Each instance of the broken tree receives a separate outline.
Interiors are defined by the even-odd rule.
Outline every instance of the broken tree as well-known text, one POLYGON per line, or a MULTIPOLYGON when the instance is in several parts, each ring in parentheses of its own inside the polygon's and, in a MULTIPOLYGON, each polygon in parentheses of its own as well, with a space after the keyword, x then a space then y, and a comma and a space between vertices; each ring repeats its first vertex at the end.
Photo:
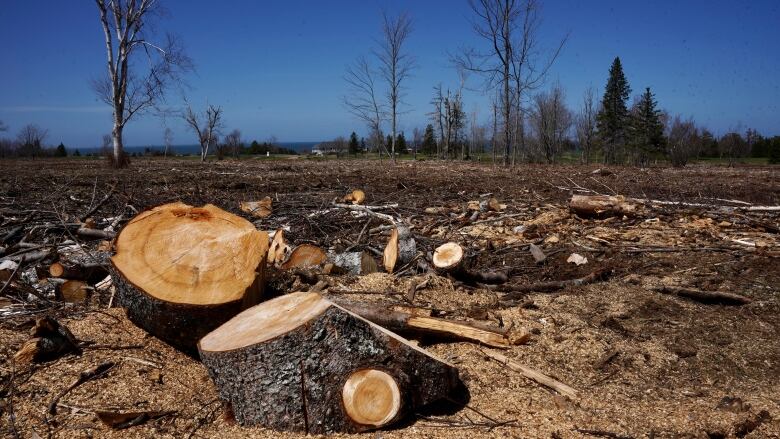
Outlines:
POLYGON ((390 238, 384 250, 383 257, 383 265, 388 273, 392 273, 396 267, 402 266, 410 262, 414 257, 416 253, 416 244, 413 236, 409 228, 403 224, 396 224, 395 228, 392 230, 390 238))
POLYGON ((203 338, 198 345, 201 357, 224 400, 230 403, 237 421, 244 425, 256 424, 279 430, 300 431, 315 434, 333 432, 358 432, 387 426, 401 419, 405 414, 434 401, 453 396, 453 392, 461 386, 457 369, 391 332, 370 322, 314 293, 298 292, 279 297, 244 311, 203 338))
POLYGON ((181 203, 170 203, 142 212, 130 221, 122 230, 116 239, 116 253, 111 259, 111 269, 119 304, 127 309, 128 317, 137 325, 166 342, 185 350, 193 350, 199 339, 246 308, 259 303, 264 287, 265 260, 268 247, 268 234, 256 230, 252 224, 244 219, 224 211, 215 206, 194 207, 181 203))

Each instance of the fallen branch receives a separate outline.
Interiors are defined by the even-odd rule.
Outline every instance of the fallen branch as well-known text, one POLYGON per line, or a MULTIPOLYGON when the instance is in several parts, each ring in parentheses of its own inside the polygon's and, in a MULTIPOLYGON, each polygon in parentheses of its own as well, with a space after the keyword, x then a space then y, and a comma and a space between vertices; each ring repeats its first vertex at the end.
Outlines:
POLYGON ((430 336, 455 340, 477 342, 488 346, 500 348, 509 348, 510 341, 506 334, 499 329, 487 329, 483 324, 478 327, 467 322, 460 322, 422 315, 417 315, 410 311, 402 311, 381 306, 362 303, 352 303, 337 301, 339 305, 372 322, 402 335, 417 336, 430 336))
POLYGON ((498 290, 509 293, 500 298, 503 301, 512 301, 520 299, 530 292, 552 292, 560 290, 570 286, 581 286, 606 279, 611 274, 611 270, 607 269, 601 269, 581 278, 567 280, 543 282, 532 284, 508 284, 498 287, 498 290))
POLYGON ((48 413, 52 415, 56 415, 58 401, 71 391, 83 383, 102 376, 116 364, 112 361, 108 361, 99 364, 96 366, 85 370, 80 373, 78 378, 69 386, 57 395, 51 402, 48 407, 48 413))
POLYGON ((673 294, 682 297, 688 298, 702 303, 709 304, 738 305, 751 304, 753 300, 745 296, 727 292, 707 291, 689 288, 669 286, 656 286, 651 289, 664 294, 673 294))
POLYGON ((502 354, 489 351, 481 351, 488 357, 504 365, 510 369, 520 373, 524 376, 557 392, 562 395, 575 400, 578 392, 573 388, 542 373, 536 370, 526 366, 502 354))

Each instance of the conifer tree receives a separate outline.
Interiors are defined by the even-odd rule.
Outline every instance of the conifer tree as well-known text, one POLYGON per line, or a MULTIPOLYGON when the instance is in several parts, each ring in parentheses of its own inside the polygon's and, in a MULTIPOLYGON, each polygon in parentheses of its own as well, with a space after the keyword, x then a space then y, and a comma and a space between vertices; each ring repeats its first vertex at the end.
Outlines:
POLYGON ((651 156, 656 155, 663 152, 664 142, 663 125, 660 118, 661 112, 657 108, 657 101, 648 86, 637 102, 632 115, 632 146, 637 149, 635 152, 638 163, 644 167, 651 156))
POLYGON ((349 153, 355 155, 359 152, 360 145, 359 144, 357 134, 353 131, 350 136, 349 145, 349 153))
POLYGON ((427 154, 431 154, 435 153, 437 144, 434 132, 433 124, 428 124, 426 127, 423 138, 422 146, 421 148, 423 152, 427 154))
POLYGON ((67 157, 67 151, 63 143, 60 143, 57 147, 55 152, 55 156, 58 157, 67 157))
POLYGON ((627 101, 631 90, 625 77, 619 57, 616 57, 611 66, 608 80, 602 102, 601 110, 597 117, 597 123, 598 133, 604 148, 604 163, 616 163, 618 158, 618 149, 625 146, 630 121, 627 106, 627 101))

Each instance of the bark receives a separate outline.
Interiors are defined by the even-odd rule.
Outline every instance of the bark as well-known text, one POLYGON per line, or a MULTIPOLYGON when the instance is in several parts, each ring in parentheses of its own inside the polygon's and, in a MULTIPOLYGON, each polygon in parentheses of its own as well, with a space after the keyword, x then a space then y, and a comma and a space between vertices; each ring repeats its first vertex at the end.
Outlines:
POLYGON ((631 215, 636 213, 638 208, 638 204, 627 200, 622 196, 590 195, 573 195, 570 201, 570 209, 578 215, 589 216, 631 215))
POLYGON ((397 224, 391 233, 390 239, 384 251, 383 258, 383 263, 385 268, 388 273, 392 273, 396 267, 402 266, 410 262, 416 254, 416 242, 408 226, 401 224, 397 224))
MULTIPOLYGON (((337 432, 358 432, 386 426, 398 421, 406 414, 434 401, 448 397, 460 384, 457 369, 437 359, 394 334, 367 321, 352 313, 321 298, 315 293, 294 293, 264 303, 246 311, 204 338, 199 345, 200 355, 219 391, 221 398, 231 405, 237 421, 243 425, 261 425, 272 429, 317 434, 337 432), (387 373, 398 387, 400 398, 398 410, 389 412, 390 418, 370 423, 356 422, 347 411, 343 397, 346 392, 345 385, 354 374, 367 369, 387 373), (313 300, 315 309, 306 311, 308 317, 297 320, 279 334, 274 333, 265 341, 262 325, 284 311, 286 323, 296 319, 297 306, 290 307, 290 301, 313 300), (243 320, 244 326, 254 326, 258 343, 236 328, 243 320), (243 339, 236 344, 225 346, 223 340, 243 339)), ((349 405, 354 408, 371 411, 371 407, 349 405)))

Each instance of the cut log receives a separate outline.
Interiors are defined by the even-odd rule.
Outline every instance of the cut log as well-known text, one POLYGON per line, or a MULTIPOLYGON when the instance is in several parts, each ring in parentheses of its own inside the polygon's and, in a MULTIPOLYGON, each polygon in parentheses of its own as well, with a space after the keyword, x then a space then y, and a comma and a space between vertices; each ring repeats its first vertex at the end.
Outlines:
POLYGON ((457 369, 395 334, 362 318, 314 293, 298 292, 279 297, 244 311, 202 339, 198 345, 201 357, 223 400, 231 404, 236 420, 243 425, 259 425, 279 430, 304 432, 314 434, 337 432, 357 432, 389 426, 422 406, 450 396, 461 386, 457 369))
POLYGON ((328 259, 334 266, 339 268, 350 274, 357 275, 364 275, 377 272, 378 268, 375 259, 367 252, 344 252, 346 253, 334 254, 329 255, 328 259))
POLYGON ((268 265, 280 266, 289 256, 291 250, 289 245, 284 241, 284 231, 280 227, 274 234, 274 236, 269 248, 267 261, 268 265))
POLYGON ((87 254, 83 252, 60 253, 59 260, 51 264, 48 269, 48 274, 52 277, 65 279, 86 281, 90 283, 97 282, 105 278, 108 274, 108 268, 107 253, 103 252, 97 252, 103 254, 87 254))
POLYGON ((326 261, 327 257, 325 251, 315 245, 307 244, 303 244, 298 246, 290 253, 288 258, 279 266, 283 269, 286 270, 311 267, 319 265, 326 261))
POLYGON ((414 257, 416 253, 416 244, 410 230, 406 225, 396 223, 396 227, 392 230, 390 238, 384 250, 383 257, 383 265, 388 273, 392 273, 396 267, 402 266, 410 262, 414 257))
POLYGON ((89 287, 85 282, 77 280, 68 280, 57 286, 56 292, 59 298, 64 301, 70 303, 81 303, 85 302, 89 294, 89 287))
POLYGON ((365 200, 365 192, 359 189, 356 189, 342 198, 342 202, 350 202, 355 205, 362 205, 365 200))
POLYGON ((263 292, 268 237, 266 233, 258 231, 249 221, 211 205, 194 207, 181 203, 171 203, 142 212, 126 224, 116 239, 116 253, 111 259, 111 269, 119 305, 127 309, 128 317, 136 324, 151 334, 183 350, 194 350, 199 339, 246 308, 259 303, 263 292))
POLYGON ((488 346, 500 348, 510 348, 510 341, 506 334, 497 328, 492 330, 471 325, 467 322, 460 322, 417 314, 413 310, 388 309, 384 306, 372 304, 339 302, 341 306, 376 324, 410 338, 425 337, 433 337, 437 339, 447 339, 451 340, 477 342, 488 346))
POLYGON ((272 199, 267 196, 259 201, 250 201, 240 202, 239 206, 242 211, 249 213, 254 216, 260 218, 264 218, 270 216, 272 212, 272 199))
POLYGON ((433 255, 433 264, 438 270, 451 276, 461 281, 472 285, 478 283, 491 284, 507 283, 508 277, 505 272, 484 272, 468 269, 465 263, 465 257, 463 249, 460 245, 454 242, 448 242, 436 248, 433 255))
POLYGON ((626 198, 622 196, 588 195, 572 195, 569 206, 572 211, 581 216, 599 216, 622 215, 630 215, 636 213, 638 207, 637 203, 626 200, 626 198))

